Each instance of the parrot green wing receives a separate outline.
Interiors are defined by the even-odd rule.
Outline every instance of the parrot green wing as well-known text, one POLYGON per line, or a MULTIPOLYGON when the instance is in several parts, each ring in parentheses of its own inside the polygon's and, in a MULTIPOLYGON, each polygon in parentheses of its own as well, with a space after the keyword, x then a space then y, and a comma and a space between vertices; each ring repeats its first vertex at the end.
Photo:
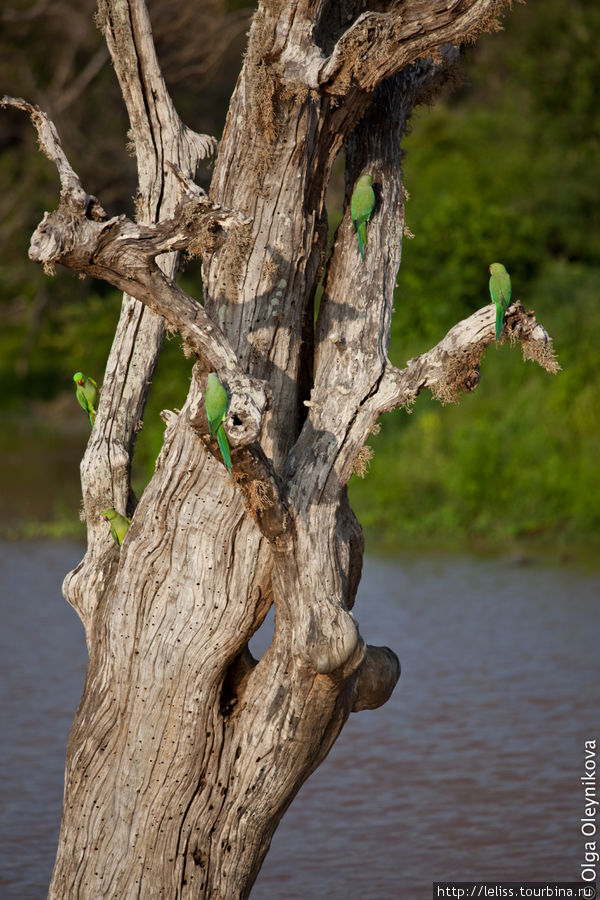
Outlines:
POLYGON ((490 273, 489 288, 491 298, 496 308, 496 319, 495 336, 497 342, 500 338, 504 315, 510 304, 512 291, 511 279, 505 267, 499 263, 492 263, 489 268, 490 273))
POLYGON ((121 546, 126 535, 131 521, 126 517, 118 513, 114 521, 111 525, 111 534, 113 530, 113 527, 116 534, 117 543, 121 546))
POLYGON ((85 412, 89 415, 88 403, 83 391, 80 387, 76 387, 76 398, 78 402, 85 412))
POLYGON ((205 395, 205 403, 211 438, 216 435, 218 445, 226 467, 233 483, 230 450, 227 437, 222 423, 225 418, 229 399, 226 388, 222 385, 215 373, 209 373, 205 395))
POLYGON ((121 546, 130 525, 130 519, 117 512, 115 509, 107 508, 101 512, 101 516, 110 523, 110 534, 118 545, 121 546))
POLYGON ((88 376, 85 380, 83 388, 83 392, 86 398, 88 405, 91 424, 94 425, 96 414, 99 394, 96 382, 95 380, 88 376))
POLYGON ((80 372, 76 372, 73 377, 76 384, 76 397, 79 403, 88 416, 92 427, 94 424, 96 415, 98 398, 99 394, 96 381, 80 372))
POLYGON ((233 480, 230 450, 227 437, 222 424, 221 424, 216 432, 217 441, 226 467, 232 482, 233 480))
POLYGON ((209 373, 207 380, 207 385, 205 393, 205 404, 210 433, 211 437, 214 436, 225 417, 228 403, 228 395, 226 390, 219 380, 215 373, 209 373))
POLYGON ((364 250, 367 240, 367 233, 366 224, 370 219, 375 206, 375 194, 373 188, 373 180, 371 174, 365 173, 358 180, 351 198, 351 218, 358 237, 359 251, 362 259, 364 259, 364 250))

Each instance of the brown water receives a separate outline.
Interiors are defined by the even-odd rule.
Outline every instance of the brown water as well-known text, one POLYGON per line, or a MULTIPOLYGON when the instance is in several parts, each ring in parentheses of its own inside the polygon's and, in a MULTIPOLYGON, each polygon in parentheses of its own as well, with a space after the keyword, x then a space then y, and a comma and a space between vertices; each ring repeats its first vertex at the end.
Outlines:
MULTIPOLYGON (((404 670, 394 696, 383 709, 353 715, 326 761, 305 785, 280 824, 251 900, 292 900, 309 896, 334 900, 426 900, 434 880, 579 880, 584 848, 580 829, 584 740, 600 736, 599 696, 600 574, 574 567, 520 566, 505 560, 421 556, 390 563, 368 560, 355 612, 366 640, 395 648, 404 670)), ((45 897, 59 825, 64 750, 85 670, 85 650, 80 622, 60 596, 61 576, 80 558, 81 548, 71 543, 0 543, 0 586, 3 624, 0 641, 2 794, 0 812, 0 897, 31 900, 45 897)))

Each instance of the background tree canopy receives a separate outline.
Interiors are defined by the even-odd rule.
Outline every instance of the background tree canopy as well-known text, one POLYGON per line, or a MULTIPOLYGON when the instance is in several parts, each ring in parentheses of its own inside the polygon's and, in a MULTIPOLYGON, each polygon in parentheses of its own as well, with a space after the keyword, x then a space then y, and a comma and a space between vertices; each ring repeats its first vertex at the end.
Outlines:
MULTIPOLYGON (((598 220, 600 189, 595 167, 600 148, 600 116, 594 94, 600 73, 596 48, 600 11, 594 0, 564 4, 559 0, 533 1, 508 15, 502 36, 486 36, 463 56, 460 79, 431 110, 424 107, 414 120, 403 163, 408 191, 407 220, 415 239, 405 241, 399 275, 390 358, 398 366, 438 341, 455 322, 487 302, 488 263, 502 260, 513 277, 513 295, 535 310, 552 336, 563 371, 555 379, 523 366, 518 351, 505 345, 489 349, 483 358, 481 388, 450 408, 421 395, 411 416, 399 411, 382 418, 368 477, 351 483, 351 500, 367 533, 367 551, 401 544, 476 545, 486 550, 526 539, 557 545, 597 543, 600 538, 600 419, 598 359, 600 256, 598 220)), ((0 144, 0 299, 3 328, 0 334, 0 412, 4 461, 1 489, 8 499, 3 526, 21 533, 77 531, 78 461, 87 440, 86 420, 74 399, 71 374, 80 369, 101 379, 120 304, 120 295, 105 285, 83 281, 62 270, 50 279, 26 255, 29 238, 45 210, 55 207, 58 189, 55 170, 39 153, 33 128, 22 114, 3 110, 0 144)), ((74 168, 111 214, 132 211, 136 168, 128 155, 125 112, 100 34, 93 28, 93 0, 63 8, 14 0, 0 14, 0 80, 5 91, 38 103, 54 118, 74 168)), ((238 67, 251 9, 223 0, 177 4, 170 0, 152 0, 150 7, 163 72, 182 118, 199 131, 219 134, 238 67)), ((136 454, 138 487, 152 470, 164 427, 158 412, 184 402, 191 366, 176 340, 166 342, 136 454)), ((343 184, 335 175, 328 194, 331 229, 340 221, 343 184)), ((201 290, 197 267, 192 263, 180 277, 197 297, 201 290)))

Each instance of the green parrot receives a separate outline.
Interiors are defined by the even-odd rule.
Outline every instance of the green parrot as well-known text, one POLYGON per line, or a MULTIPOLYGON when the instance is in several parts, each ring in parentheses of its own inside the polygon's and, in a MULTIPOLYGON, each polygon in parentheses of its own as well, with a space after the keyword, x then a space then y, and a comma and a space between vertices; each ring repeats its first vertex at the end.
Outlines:
POLYGON ((104 520, 109 522, 111 535, 117 544, 121 546, 130 524, 130 519, 117 512, 115 509, 107 508, 102 511, 101 515, 104 520))
POLYGON ((225 419, 228 403, 228 395, 226 389, 221 383, 215 373, 209 373, 205 395, 205 403, 211 438, 216 435, 218 445, 226 467, 233 483, 230 449, 227 438, 222 424, 225 419))
POLYGON ((370 220, 375 204, 375 194, 373 188, 373 179, 370 174, 366 173, 360 176, 357 182, 351 198, 351 219, 358 236, 359 251, 362 259, 364 260, 364 247, 367 242, 366 223, 370 220))
POLYGON ((92 426, 94 425, 97 409, 98 393, 97 383, 91 378, 85 375, 81 371, 74 374, 73 379, 77 385, 76 390, 76 396, 77 400, 88 416, 92 426))
POLYGON ((495 338, 497 342, 500 338, 504 315, 510 304, 511 296, 511 278, 503 264, 497 263, 492 263, 489 267, 490 276, 489 287, 491 298, 496 307, 496 321, 495 338))

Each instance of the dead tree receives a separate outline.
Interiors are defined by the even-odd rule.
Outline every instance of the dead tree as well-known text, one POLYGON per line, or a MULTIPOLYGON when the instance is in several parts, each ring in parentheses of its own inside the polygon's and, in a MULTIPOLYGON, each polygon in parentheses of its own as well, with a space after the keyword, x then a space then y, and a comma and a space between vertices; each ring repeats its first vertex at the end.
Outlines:
MULTIPOLYGON (((492 28, 505 0, 379 2, 365 12, 362 3, 262 0, 252 20, 245 57, 221 141, 191 132, 178 118, 160 73, 144 0, 100 0, 99 16, 127 106, 139 169, 138 220, 108 216, 68 163, 54 126, 40 110, 20 100, 3 99, 31 113, 43 149, 58 168, 62 187, 59 207, 46 215, 31 240, 30 257, 51 269, 56 263, 109 282, 124 292, 122 312, 105 372, 96 422, 80 469, 89 547, 80 565, 66 577, 63 591, 85 625, 90 667, 69 742, 61 833, 50 898, 247 898, 279 820, 306 778, 327 755, 350 712, 379 706, 389 698, 400 672, 394 652, 365 644, 352 610, 362 568, 363 534, 347 502, 346 485, 380 414, 411 403, 427 387, 444 402, 477 385, 481 352, 494 338, 494 308, 489 304, 455 326, 437 346, 398 370, 386 356, 404 223, 400 143, 414 105, 437 90, 463 43, 492 28), (164 412, 166 431, 154 475, 138 502, 129 487, 131 457, 165 329, 180 332, 185 351, 197 359, 184 409, 164 412), (203 397, 208 372, 215 371, 231 395, 225 427, 232 447, 234 485, 208 432, 203 397), (349 215, 349 197, 358 176, 367 170, 374 178, 377 200, 363 263, 349 215), (346 180, 345 212, 326 266, 327 224, 324 197, 334 158, 345 150, 346 180), (174 282, 180 252, 203 258, 203 303, 185 294, 174 282), (277 617, 272 645, 258 662, 247 648, 272 603, 277 617), (109 505, 133 517, 120 551, 98 513, 109 505), (197 162, 216 157, 208 196, 193 183, 197 162), (313 306, 321 278, 324 288, 315 327, 313 306)), ((502 339, 521 342, 526 355, 555 370, 550 339, 532 314, 514 302, 506 316, 502 339)))

